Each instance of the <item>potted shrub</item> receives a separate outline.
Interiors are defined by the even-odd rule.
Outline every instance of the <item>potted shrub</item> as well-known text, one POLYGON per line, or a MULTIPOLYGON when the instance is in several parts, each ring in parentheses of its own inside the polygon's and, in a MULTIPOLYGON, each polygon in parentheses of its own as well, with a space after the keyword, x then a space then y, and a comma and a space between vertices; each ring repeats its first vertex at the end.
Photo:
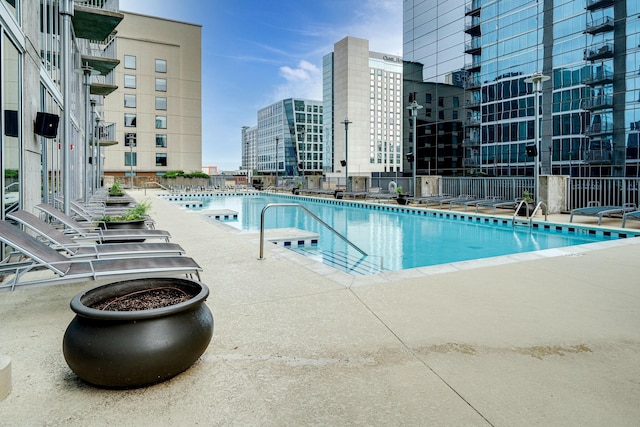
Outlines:
POLYGON ((397 196, 396 199, 398 204, 402 205, 406 205, 408 201, 406 197, 407 197, 407 195, 403 193, 403 188, 400 186, 399 185, 396 189, 397 196))
POLYGON ((302 183, 298 182, 294 188, 292 188, 292 194, 297 195, 300 193, 300 189, 302 188, 302 183))
POLYGON ((99 226, 104 229, 121 229, 142 228, 146 228, 146 222, 148 219, 148 212, 151 206, 151 201, 143 201, 132 208, 126 211, 122 215, 116 216, 105 216, 99 219, 99 226))
POLYGON ((519 209, 517 213, 520 216, 524 216, 528 217, 534 208, 534 200, 531 193, 529 191, 525 190, 524 189, 522 199, 525 203, 521 204, 519 209))
POLYGON ((125 194, 121 187, 120 183, 116 182, 114 182, 114 184, 110 187, 108 192, 109 196, 113 197, 117 197, 122 196, 125 194))
POLYGON ((139 387, 164 381, 186 370, 203 354, 210 342, 213 332, 213 316, 205 303, 210 291, 205 284, 191 279, 166 277, 135 279, 100 285, 77 294, 69 303, 76 316, 67 327, 63 340, 63 351, 65 359, 72 371, 82 379, 95 385, 112 388, 126 388, 139 387))

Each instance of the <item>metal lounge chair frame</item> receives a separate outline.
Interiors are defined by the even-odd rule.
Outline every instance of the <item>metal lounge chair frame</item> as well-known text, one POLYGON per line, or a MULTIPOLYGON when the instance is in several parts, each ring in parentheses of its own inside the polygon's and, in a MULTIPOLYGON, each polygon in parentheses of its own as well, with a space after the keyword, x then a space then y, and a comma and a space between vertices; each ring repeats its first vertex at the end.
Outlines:
POLYGON ((52 206, 47 204, 38 204, 36 208, 62 224, 68 230, 82 237, 95 239, 101 243, 106 243, 116 241, 120 242, 124 240, 138 241, 148 239, 162 239, 168 242, 171 236, 169 232, 164 230, 150 229, 133 229, 111 230, 103 230, 96 227, 94 223, 89 223, 88 226, 78 221, 52 206))
POLYGON ((572 209, 570 213, 570 223, 572 222, 574 215, 594 216, 598 216, 598 225, 601 225, 604 216, 610 216, 616 214, 623 214, 634 211, 638 208, 634 203, 626 203, 620 206, 608 205, 610 206, 601 206, 599 201, 592 201, 588 203, 587 207, 572 209))
POLYGON ((9 218, 18 222, 27 228, 33 231, 48 241, 50 246, 56 249, 63 250, 71 257, 80 256, 99 258, 125 257, 132 256, 155 256, 182 255, 186 252, 181 246, 175 243, 168 243, 164 242, 160 243, 140 243, 134 242, 95 244, 75 240, 36 216, 24 210, 18 210, 7 215, 9 218))
POLYGON ((621 227, 624 228, 628 219, 635 220, 640 220, 640 210, 633 210, 635 211, 625 212, 623 215, 622 220, 621 227))
POLYGON ((496 199, 492 201, 490 200, 482 202, 475 203, 475 212, 477 213, 480 208, 493 208, 492 212, 495 214, 497 208, 506 209, 515 209, 519 202, 523 199, 517 198, 519 199, 510 200, 496 199))
POLYGON ((106 259, 69 258, 10 223, 6 221, 0 221, 0 241, 12 247, 24 255, 28 260, 0 263, 0 276, 14 275, 8 282, 0 287, 13 289, 17 286, 26 285, 43 285, 89 281, 94 280, 128 279, 183 274, 189 276, 195 275, 199 281, 202 269, 192 258, 185 256, 110 258, 106 259), (22 281, 21 279, 28 273, 35 273, 33 278, 22 281), (43 270, 47 270, 54 275, 45 276, 43 270))

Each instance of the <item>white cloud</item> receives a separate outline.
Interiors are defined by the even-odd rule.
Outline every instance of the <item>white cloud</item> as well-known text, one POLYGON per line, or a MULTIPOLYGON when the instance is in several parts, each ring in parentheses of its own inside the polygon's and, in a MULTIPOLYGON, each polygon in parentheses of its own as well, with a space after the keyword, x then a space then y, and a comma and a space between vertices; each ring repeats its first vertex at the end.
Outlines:
POLYGON ((305 60, 301 60, 295 69, 289 66, 284 66, 280 67, 280 76, 286 81, 276 86, 273 95, 273 101, 294 97, 297 98, 321 100, 322 96, 321 90, 322 86, 322 73, 320 68, 313 64, 305 60))

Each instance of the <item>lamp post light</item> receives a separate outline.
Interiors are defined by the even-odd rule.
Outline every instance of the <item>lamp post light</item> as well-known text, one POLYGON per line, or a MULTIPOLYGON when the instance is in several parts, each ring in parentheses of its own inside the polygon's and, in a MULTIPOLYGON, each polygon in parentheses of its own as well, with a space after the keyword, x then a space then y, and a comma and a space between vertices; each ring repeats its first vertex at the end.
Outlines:
POLYGON ((343 123, 345 127, 345 191, 349 191, 348 184, 349 186, 348 175, 348 127, 352 122, 348 120, 349 119, 345 117, 344 121, 340 123, 343 123))
POLYGON ((535 122, 534 131, 535 148, 534 153, 534 187, 535 203, 540 203, 539 184, 540 153, 539 136, 539 129, 540 125, 539 120, 540 116, 539 107, 539 95, 541 91, 541 86, 543 82, 548 81, 550 77, 542 74, 541 72, 534 72, 532 76, 524 79, 524 83, 529 83, 534 85, 534 91, 535 95, 534 102, 535 113, 534 118, 535 122))
POLYGON ((412 136, 413 150, 413 156, 414 160, 412 164, 413 190, 413 195, 417 197, 416 179, 417 161, 418 157, 417 142, 417 137, 416 133, 417 129, 417 114, 418 110, 423 108, 423 106, 418 104, 415 99, 407 109, 411 111, 411 115, 413 124, 413 132, 412 136))
POLYGON ((275 146, 276 152, 276 156, 275 175, 275 184, 276 190, 277 192, 278 184, 278 176, 279 158, 278 145, 279 141, 279 137, 277 135, 275 139, 276 142, 275 146))

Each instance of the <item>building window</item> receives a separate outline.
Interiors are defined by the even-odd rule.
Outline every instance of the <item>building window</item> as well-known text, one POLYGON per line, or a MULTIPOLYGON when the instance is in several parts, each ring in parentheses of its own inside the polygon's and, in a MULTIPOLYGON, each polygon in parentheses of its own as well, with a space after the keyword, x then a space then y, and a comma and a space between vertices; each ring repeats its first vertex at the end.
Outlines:
POLYGON ((167 98, 165 97, 156 97, 155 100, 155 106, 156 110, 166 110, 167 108, 167 98))
POLYGON ((136 127, 136 114, 125 113, 124 118, 125 127, 136 127))
POLYGON ((136 106, 136 95, 134 94, 124 94, 124 107, 127 108, 135 108, 136 106))
POLYGON ((156 153, 156 166, 167 166, 167 154, 165 153, 156 153))
POLYGON ((137 134, 135 133, 125 133, 125 144, 123 144, 127 147, 136 147, 137 145, 137 134))
POLYGON ((136 69, 136 57, 131 55, 124 55, 124 68, 127 69, 136 69))
POLYGON ((125 166, 137 166, 137 153, 135 152, 125 152, 124 155, 124 160, 125 166))
POLYGON ((166 73, 167 71, 167 64, 166 60, 162 59, 156 59, 155 62, 155 71, 159 73, 166 73))
POLYGON ((167 127, 167 117, 165 116, 156 116, 155 123, 155 128, 158 129, 166 129, 167 127))
POLYGON ((165 134, 156 134, 155 141, 155 146, 158 148, 166 148, 167 146, 167 135, 165 134))
POLYGON ((125 74, 124 77, 124 87, 127 88, 131 88, 135 89, 136 87, 136 76, 134 75, 129 75, 125 74))
POLYGON ((167 80, 164 78, 156 78, 155 81, 155 90, 157 91, 166 92, 167 90, 167 80))
POLYGON ((426 94, 425 95, 425 103, 431 103, 432 101, 432 95, 428 93, 426 94))

